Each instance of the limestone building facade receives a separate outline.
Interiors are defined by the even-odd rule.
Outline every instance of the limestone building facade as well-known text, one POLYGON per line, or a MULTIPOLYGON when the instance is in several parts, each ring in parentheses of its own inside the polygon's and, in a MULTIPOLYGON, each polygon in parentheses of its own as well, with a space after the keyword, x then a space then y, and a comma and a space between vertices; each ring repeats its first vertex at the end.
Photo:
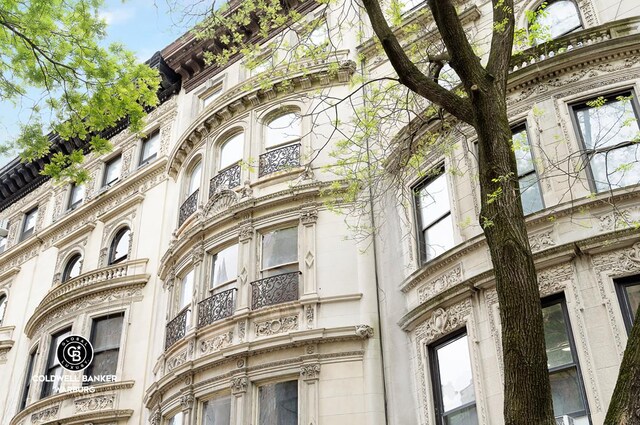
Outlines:
MULTIPOLYGON (((362 26, 363 39, 348 31, 337 33, 342 9, 307 3, 300 10, 320 23, 318 32, 293 28, 281 36, 294 45, 332 41, 332 51, 321 59, 295 55, 304 65, 289 69, 285 60, 265 68, 251 66, 240 56, 223 69, 205 65, 202 56, 216 44, 187 35, 160 51, 150 62, 163 77, 159 106, 149 114, 143 137, 130 133, 124 124, 107 134, 115 148, 109 155, 86 159, 91 179, 85 186, 60 185, 38 175, 44 161, 25 165, 15 161, 0 171, 0 217, 9 233, 0 239, 0 367, 5 384, 0 387, 0 424, 305 425, 375 424, 501 424, 502 396, 500 321, 489 256, 480 225, 473 137, 463 132, 444 155, 428 155, 417 173, 383 198, 373 200, 361 217, 338 215, 326 203, 326 190, 341 179, 332 171, 335 117, 314 112, 328 100, 349 97, 356 72, 374 78, 391 74, 390 66, 368 40, 373 36, 362 13, 347 17, 362 26), (90 368, 75 373, 62 368, 53 353, 65 335, 84 335, 96 350, 90 368), (355 221, 376 228, 375 238, 349 238, 355 221)), ((558 0, 547 2, 550 39, 514 58, 508 98, 531 244, 536 259, 548 333, 549 364, 558 424, 602 424, 640 294, 640 240, 635 137, 640 130, 640 17, 640 7, 631 0, 558 0)), ((460 1, 459 11, 469 32, 480 36, 490 27, 491 2, 460 1)), ((427 19, 421 12, 425 4, 407 2, 402 25, 427 19)), ((539 9, 541 1, 516 1, 516 20, 526 29, 526 11, 539 9)), ((81 143, 53 139, 54 148, 69 151, 81 143)), ((343 103, 335 111, 344 122, 355 112, 343 103)), ((280 52, 267 46, 263 56, 277 62, 280 52)))

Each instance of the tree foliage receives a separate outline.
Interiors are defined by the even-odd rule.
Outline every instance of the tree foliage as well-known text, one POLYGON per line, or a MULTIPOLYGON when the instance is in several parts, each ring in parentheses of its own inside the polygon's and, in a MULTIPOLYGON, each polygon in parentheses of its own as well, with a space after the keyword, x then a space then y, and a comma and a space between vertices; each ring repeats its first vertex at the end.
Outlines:
MULTIPOLYGON (((156 105, 159 82, 157 71, 137 62, 133 54, 120 45, 115 44, 105 47, 104 42, 106 24, 98 12, 104 0, 0 0, 0 101, 18 103, 34 89, 42 93, 42 97, 35 105, 29 121, 23 125, 18 140, 4 142, 4 149, 17 148, 23 161, 31 161, 49 154, 51 146, 47 134, 50 130, 65 140, 76 137, 88 141, 88 151, 103 154, 111 149, 109 142, 99 136, 100 132, 113 126, 122 119, 129 119, 131 131, 140 131, 146 113, 145 108, 156 105)), ((56 178, 70 178, 80 182, 88 177, 81 165, 85 155, 79 150, 67 155, 56 152, 43 172, 56 178)))

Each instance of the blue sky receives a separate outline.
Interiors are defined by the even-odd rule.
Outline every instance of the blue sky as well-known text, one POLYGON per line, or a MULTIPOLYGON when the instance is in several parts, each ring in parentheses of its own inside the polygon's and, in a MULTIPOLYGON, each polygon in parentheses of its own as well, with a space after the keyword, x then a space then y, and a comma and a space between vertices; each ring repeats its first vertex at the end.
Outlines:
MULTIPOLYGON (((190 7, 199 1, 189 0, 125 0, 106 0, 100 13, 108 25, 106 43, 119 42, 135 53, 139 60, 144 61, 179 37, 193 24, 192 20, 182 19, 184 7, 190 7)), ((30 107, 35 99, 39 97, 36 91, 29 92, 30 98, 24 99, 17 105, 13 105, 7 102, 0 103, 0 142, 15 139, 20 127, 20 123, 26 122, 30 114, 30 107)), ((0 156, 0 167, 16 156, 16 152, 4 158, 0 156)))

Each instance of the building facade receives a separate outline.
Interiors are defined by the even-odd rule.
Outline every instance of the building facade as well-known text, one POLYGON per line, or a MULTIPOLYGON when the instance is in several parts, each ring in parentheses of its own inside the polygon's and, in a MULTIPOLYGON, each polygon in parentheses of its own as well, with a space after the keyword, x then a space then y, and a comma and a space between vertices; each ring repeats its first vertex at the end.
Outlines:
MULTIPOLYGON (((342 183, 330 149, 341 142, 334 131, 335 115, 346 122, 355 112, 348 104, 331 105, 336 115, 317 113, 331 100, 352 96, 354 74, 375 78, 391 75, 391 67, 368 40, 373 35, 361 12, 308 4, 300 8, 319 29, 293 28, 279 36, 294 46, 322 46, 331 38, 333 49, 321 58, 296 55, 297 67, 288 67, 286 54, 268 44, 263 53, 273 66, 251 66, 239 56, 223 69, 205 65, 202 52, 215 49, 215 42, 184 36, 150 60, 163 77, 159 106, 149 114, 143 138, 126 130, 126 123, 107 134, 115 148, 109 155, 86 159, 91 179, 85 186, 61 185, 38 176, 44 163, 12 163, 0 171, 1 217, 9 233, 0 239, 0 366, 6 384, 0 387, 0 424, 236 424, 502 424, 502 385, 500 321, 488 250, 479 223, 479 194, 473 137, 462 130, 446 153, 428 155, 407 182, 371 201, 361 216, 341 215, 330 210, 339 200, 327 204, 327 189, 342 183), (81 335, 92 342, 95 359, 85 371, 66 371, 54 356, 59 342, 69 335, 81 335), (352 226, 364 222, 376 230, 375 238, 350 238, 352 226), (340 24, 344 18, 361 26, 364 41, 340 24)), ((547 2, 547 13, 538 15, 551 30, 549 39, 514 56, 508 101, 530 241, 538 269, 555 412, 561 424, 601 424, 604 418, 640 293, 639 193, 635 141, 640 130, 640 18, 634 1, 559 0, 547 2)), ((491 3, 467 1, 458 6, 465 26, 480 39, 491 25, 491 3)), ((403 26, 429 21, 420 2, 404 6, 403 26)), ((525 11, 538 10, 541 2, 517 1, 516 18, 521 29, 529 26, 525 11)), ((81 142, 52 140, 56 149, 69 151, 81 142)))

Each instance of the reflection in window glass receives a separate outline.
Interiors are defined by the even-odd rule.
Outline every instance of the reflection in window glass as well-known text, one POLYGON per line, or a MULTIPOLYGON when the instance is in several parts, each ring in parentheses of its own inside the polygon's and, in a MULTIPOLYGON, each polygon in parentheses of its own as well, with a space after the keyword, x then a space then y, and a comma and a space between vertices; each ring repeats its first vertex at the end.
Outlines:
POLYGON ((424 261, 429 261, 440 255, 449 249, 454 246, 453 229, 453 224, 450 209, 449 197, 446 177, 443 168, 438 172, 438 176, 427 181, 420 187, 416 188, 416 199, 420 229, 421 249, 421 254, 424 261))
POLYGON ((296 113, 287 113, 269 122, 266 127, 266 137, 265 146, 268 148, 299 140, 301 135, 300 118, 296 113))
POLYGON ((205 401, 203 405, 202 421, 202 425, 230 425, 231 407, 231 400, 229 396, 205 401))
POLYGON ((449 64, 450 63, 446 63, 440 71, 438 80, 438 84, 446 89, 451 90, 460 84, 461 80, 457 74, 449 64))
POLYGON ((0 294, 0 326, 1 326, 3 321, 6 309, 7 303, 7 296, 3 294, 0 294))
POLYGON ((535 23, 540 24, 540 30, 544 36, 544 40, 549 39, 554 39, 573 31, 582 28, 578 10, 576 4, 571 0, 560 0, 556 1, 549 1, 544 9, 538 9, 539 13, 535 23))
POLYGON ((298 238, 298 230, 296 226, 290 228, 280 229, 270 232, 264 234, 262 240, 262 266, 265 277, 294 271, 298 270, 297 262, 298 258, 297 242, 298 238))
POLYGON ((636 275, 615 280, 619 300, 627 332, 630 333, 637 313, 640 305, 640 276, 636 275))
POLYGON ((20 403, 20 411, 26 407, 29 396, 29 392, 31 387, 32 377, 33 370, 37 353, 37 348, 30 353, 29 358, 27 369, 25 376, 25 378, 23 390, 20 403))
POLYGON ((105 172, 103 180, 103 187, 110 185, 116 182, 120 178, 121 172, 121 156, 119 155, 106 163, 105 168, 105 172))
POLYGON ((124 228, 119 230, 112 242, 110 251, 109 260, 109 264, 113 264, 127 259, 129 250, 130 240, 130 232, 129 228, 124 228))
POLYGON ((520 193, 524 214, 527 215, 540 210, 543 208, 543 202, 537 175, 534 163, 526 127, 524 125, 516 128, 513 132, 512 140, 514 152, 516 158, 519 182, 520 193))
POLYGON ((94 320, 91 335, 91 341, 94 351, 94 359, 84 373, 87 376, 92 376, 96 377, 101 376, 116 375, 123 321, 123 314, 116 315, 111 315, 94 320))
POLYGON ((298 381, 289 381, 274 384, 264 385, 259 388, 259 416, 258 425, 298 425, 298 381))
POLYGON ((35 228, 38 215, 38 209, 34 208, 25 214, 23 224, 23 228, 21 234, 21 240, 25 239, 33 234, 35 228))
POLYGON ((70 334, 71 328, 62 331, 52 336, 48 356, 46 371, 47 381, 42 384, 41 398, 56 394, 59 390, 62 382, 61 378, 64 371, 57 358, 56 351, 58 346, 62 339, 63 339, 70 334))
POLYGON ((640 133, 640 128, 632 101, 629 98, 631 93, 626 93, 622 97, 618 96, 594 99, 584 104, 578 105, 573 108, 579 132, 586 150, 586 156, 589 160, 595 187, 598 192, 640 183, 640 168, 638 164, 640 157, 639 145, 635 143, 640 133))
POLYGON ((475 401, 475 394, 469 354, 468 337, 464 334, 436 346, 431 349, 435 385, 437 393, 436 398, 438 402, 438 419, 441 424, 456 424, 465 425, 478 424, 475 401))
POLYGON ((0 253, 4 252, 5 248, 6 250, 7 241, 7 237, 5 236, 0 236, 0 253))
POLYGON ((202 166, 201 162, 198 162, 192 169, 189 178, 189 184, 187 193, 187 197, 194 193, 200 186, 200 182, 202 166))
POLYGON ((70 191, 69 201, 68 205, 68 209, 73 209, 82 203, 85 193, 85 185, 77 185, 73 184, 70 191))
POLYGON ((203 106, 206 108, 209 104, 213 103, 214 100, 217 99, 222 92, 222 86, 221 84, 217 86, 212 90, 206 93, 202 98, 203 106))
POLYGON ((191 270, 185 276, 182 280, 180 290, 180 297, 179 301, 178 310, 180 311, 184 308, 190 305, 192 297, 193 288, 194 272, 195 271, 191 270))
POLYGON ((157 155, 159 147, 160 137, 159 131, 154 132, 142 142, 142 151, 139 163, 141 165, 145 164, 153 160, 157 155))
POLYGON ((181 412, 179 412, 174 415, 175 416, 170 417, 168 421, 167 420, 168 425, 183 425, 183 413, 181 412))
POLYGON ((227 247, 213 256, 211 288, 214 288, 222 284, 236 279, 237 278, 238 244, 227 247))
POLYGON ((233 164, 235 164, 242 159, 243 151, 244 137, 244 133, 240 133, 235 135, 230 138, 221 146, 220 151, 220 162, 219 171, 233 164))
POLYGON ((72 257, 67 263, 63 272, 61 282, 65 282, 76 277, 80 275, 81 269, 81 255, 77 254, 72 257))

